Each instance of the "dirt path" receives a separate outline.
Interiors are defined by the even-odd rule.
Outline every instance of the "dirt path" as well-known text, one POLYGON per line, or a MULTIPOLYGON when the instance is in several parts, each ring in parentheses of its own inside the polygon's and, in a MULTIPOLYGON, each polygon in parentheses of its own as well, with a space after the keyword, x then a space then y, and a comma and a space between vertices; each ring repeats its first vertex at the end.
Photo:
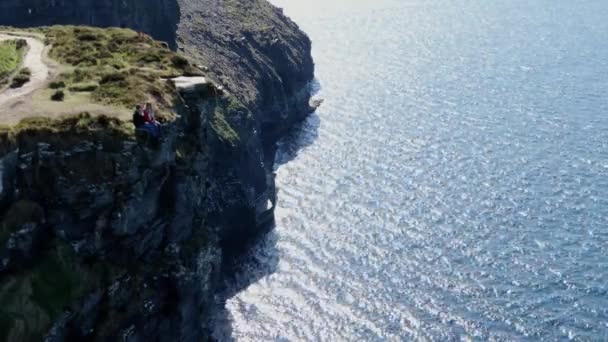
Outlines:
POLYGON ((20 88, 14 89, 9 88, 0 93, 0 107, 4 106, 7 102, 29 94, 42 87, 45 85, 50 76, 50 67, 45 62, 45 46, 43 42, 36 38, 28 36, 4 34, 0 33, 0 40, 23 39, 27 41, 28 46, 28 50, 23 62, 22 67, 26 67, 30 69, 31 73, 30 81, 25 84, 20 88))
POLYGON ((34 35, 3 32, 0 32, 0 40, 25 39, 28 43, 29 49, 23 63, 23 67, 28 67, 31 71, 31 80, 19 89, 8 89, 0 92, 0 124, 7 125, 14 125, 23 119, 31 117, 38 117, 59 118, 63 116, 87 112, 93 115, 105 115, 117 117, 123 120, 129 120, 132 113, 130 109, 93 103, 89 93, 70 93, 64 101, 50 101, 53 90, 48 88, 47 84, 63 69, 58 63, 48 58, 48 48, 43 43, 43 37, 38 37, 34 35))

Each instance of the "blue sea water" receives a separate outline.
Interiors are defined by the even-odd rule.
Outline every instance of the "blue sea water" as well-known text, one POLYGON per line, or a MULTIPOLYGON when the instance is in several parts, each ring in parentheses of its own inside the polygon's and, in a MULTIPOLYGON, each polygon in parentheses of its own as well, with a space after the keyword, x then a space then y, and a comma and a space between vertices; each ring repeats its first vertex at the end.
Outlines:
POLYGON ((484 0, 275 0, 312 38, 323 107, 282 143, 277 163, 277 182, 280 187, 276 228, 256 247, 240 278, 248 286, 227 300, 229 336, 240 341, 559 340, 608 341, 608 2, 604 0, 484 0))

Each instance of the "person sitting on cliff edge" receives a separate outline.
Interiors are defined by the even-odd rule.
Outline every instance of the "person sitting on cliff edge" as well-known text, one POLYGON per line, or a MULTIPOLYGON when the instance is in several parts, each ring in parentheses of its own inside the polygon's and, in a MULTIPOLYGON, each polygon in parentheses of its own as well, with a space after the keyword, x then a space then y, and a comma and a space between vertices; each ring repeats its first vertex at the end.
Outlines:
POLYGON ((137 131, 138 130, 144 131, 151 136, 157 139, 160 137, 160 127, 155 124, 151 122, 150 117, 144 110, 141 105, 137 105, 133 114, 133 123, 137 131))
POLYGON ((148 122, 154 125, 159 126, 160 126, 160 124, 156 119, 155 115, 154 110, 151 103, 149 102, 145 104, 144 115, 144 119, 148 122))
POLYGON ((146 122, 143 112, 140 105, 137 105, 133 114, 132 120, 134 125, 136 129, 141 128, 146 122))
POLYGON ((145 104, 144 115, 144 119, 145 119, 147 123, 149 123, 154 126, 157 131, 157 135, 161 135, 161 126, 160 122, 157 121, 152 104, 149 102, 145 104))

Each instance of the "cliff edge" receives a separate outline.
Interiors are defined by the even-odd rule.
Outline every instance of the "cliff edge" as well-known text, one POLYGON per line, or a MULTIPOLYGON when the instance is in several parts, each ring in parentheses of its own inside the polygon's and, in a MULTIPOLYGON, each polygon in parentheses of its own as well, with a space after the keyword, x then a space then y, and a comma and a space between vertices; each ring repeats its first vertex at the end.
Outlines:
MULTIPOLYGON (((79 1, 10 0, 0 3, 0 23, 22 27, 63 23, 131 27, 164 41, 166 46, 128 30, 110 29, 106 30, 59 26, 26 31, 45 35, 46 44, 66 47, 49 53, 63 68, 41 93, 43 98, 64 88, 68 101, 80 101, 83 95, 98 112, 76 113, 53 117, 30 117, 0 130, 0 340, 31 340, 62 341, 81 340, 170 341, 209 341, 210 316, 219 279, 228 260, 244 252, 246 244, 272 223, 276 192, 272 170, 276 141, 287 128, 310 112, 308 84, 314 75, 309 40, 282 12, 264 1, 171 1, 167 0, 79 1), (133 131, 123 109, 141 100, 153 100, 161 109, 165 123, 161 140, 155 143, 133 131), (80 54, 68 52, 72 43, 91 45, 80 54)), ((42 97, 32 96, 33 103, 42 97)))

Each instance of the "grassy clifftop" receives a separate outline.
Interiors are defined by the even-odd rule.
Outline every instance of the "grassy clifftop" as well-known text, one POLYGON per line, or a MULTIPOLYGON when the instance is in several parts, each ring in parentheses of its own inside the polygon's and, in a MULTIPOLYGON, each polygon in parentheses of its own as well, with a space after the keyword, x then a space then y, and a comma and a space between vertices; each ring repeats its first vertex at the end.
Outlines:
POLYGON ((16 41, 12 40, 0 42, 0 77, 5 76, 14 71, 18 66, 22 57, 22 53, 20 53, 17 47, 16 41))
MULTIPOLYGON (((157 117, 162 121, 170 121, 175 118, 175 108, 179 91, 166 79, 181 76, 203 76, 203 72, 188 59, 168 48, 167 44, 129 29, 111 28, 106 29, 74 26, 53 26, 22 31, 8 28, 3 30, 39 36, 49 48, 47 57, 56 65, 54 74, 47 84, 25 100, 27 104, 24 108, 4 109, 12 114, 22 110, 22 117, 17 124, 7 124, 0 119, 0 152, 10 150, 14 145, 27 146, 29 141, 50 140, 65 146, 85 137, 98 136, 104 141, 116 138, 124 139, 134 132, 129 119, 135 104, 150 102, 155 106, 157 117), (62 98, 54 98, 59 92, 62 98)), ((3 63, 3 70, 14 70, 18 68, 21 57, 15 41, 8 41, 0 50, 9 59, 3 63)))
MULTIPOLYGON (((44 89, 37 89, 31 96, 19 102, 27 104, 11 108, 12 112, 7 115, 6 110, 0 109, 0 123, 16 123, 21 118, 36 116, 57 118, 63 114, 73 115, 88 111, 95 115, 103 114, 127 119, 136 104, 151 102, 157 109, 157 116, 167 120, 174 119, 174 102, 177 96, 177 90, 166 79, 181 76, 204 76, 202 70, 198 68, 187 58, 169 49, 167 44, 153 39, 149 36, 129 29, 111 28, 106 29, 80 26, 52 26, 23 30, 0 26, 0 32, 9 32, 16 35, 34 35, 43 41, 49 48, 43 59, 52 67, 53 75, 44 89)), ((9 41, 0 47, 1 58, 0 75, 14 72, 20 63, 21 54, 15 42, 9 41)))
POLYGON ((25 49, 23 45, 16 40, 7 40, 5 41, 0 41, 0 89, 5 84, 8 78, 11 74, 17 70, 21 63, 25 49))
POLYGON ((166 44, 154 40, 148 36, 139 34, 132 30, 115 28, 105 29, 87 27, 55 26, 43 30, 47 40, 46 43, 52 46, 49 56, 63 65, 65 69, 50 86, 54 88, 65 88, 69 93, 89 93, 92 101, 104 104, 131 107, 143 102, 151 102, 156 104, 162 114, 169 115, 172 109, 172 102, 177 92, 163 79, 180 76, 202 75, 202 71, 192 66, 189 60, 170 50, 166 44))

